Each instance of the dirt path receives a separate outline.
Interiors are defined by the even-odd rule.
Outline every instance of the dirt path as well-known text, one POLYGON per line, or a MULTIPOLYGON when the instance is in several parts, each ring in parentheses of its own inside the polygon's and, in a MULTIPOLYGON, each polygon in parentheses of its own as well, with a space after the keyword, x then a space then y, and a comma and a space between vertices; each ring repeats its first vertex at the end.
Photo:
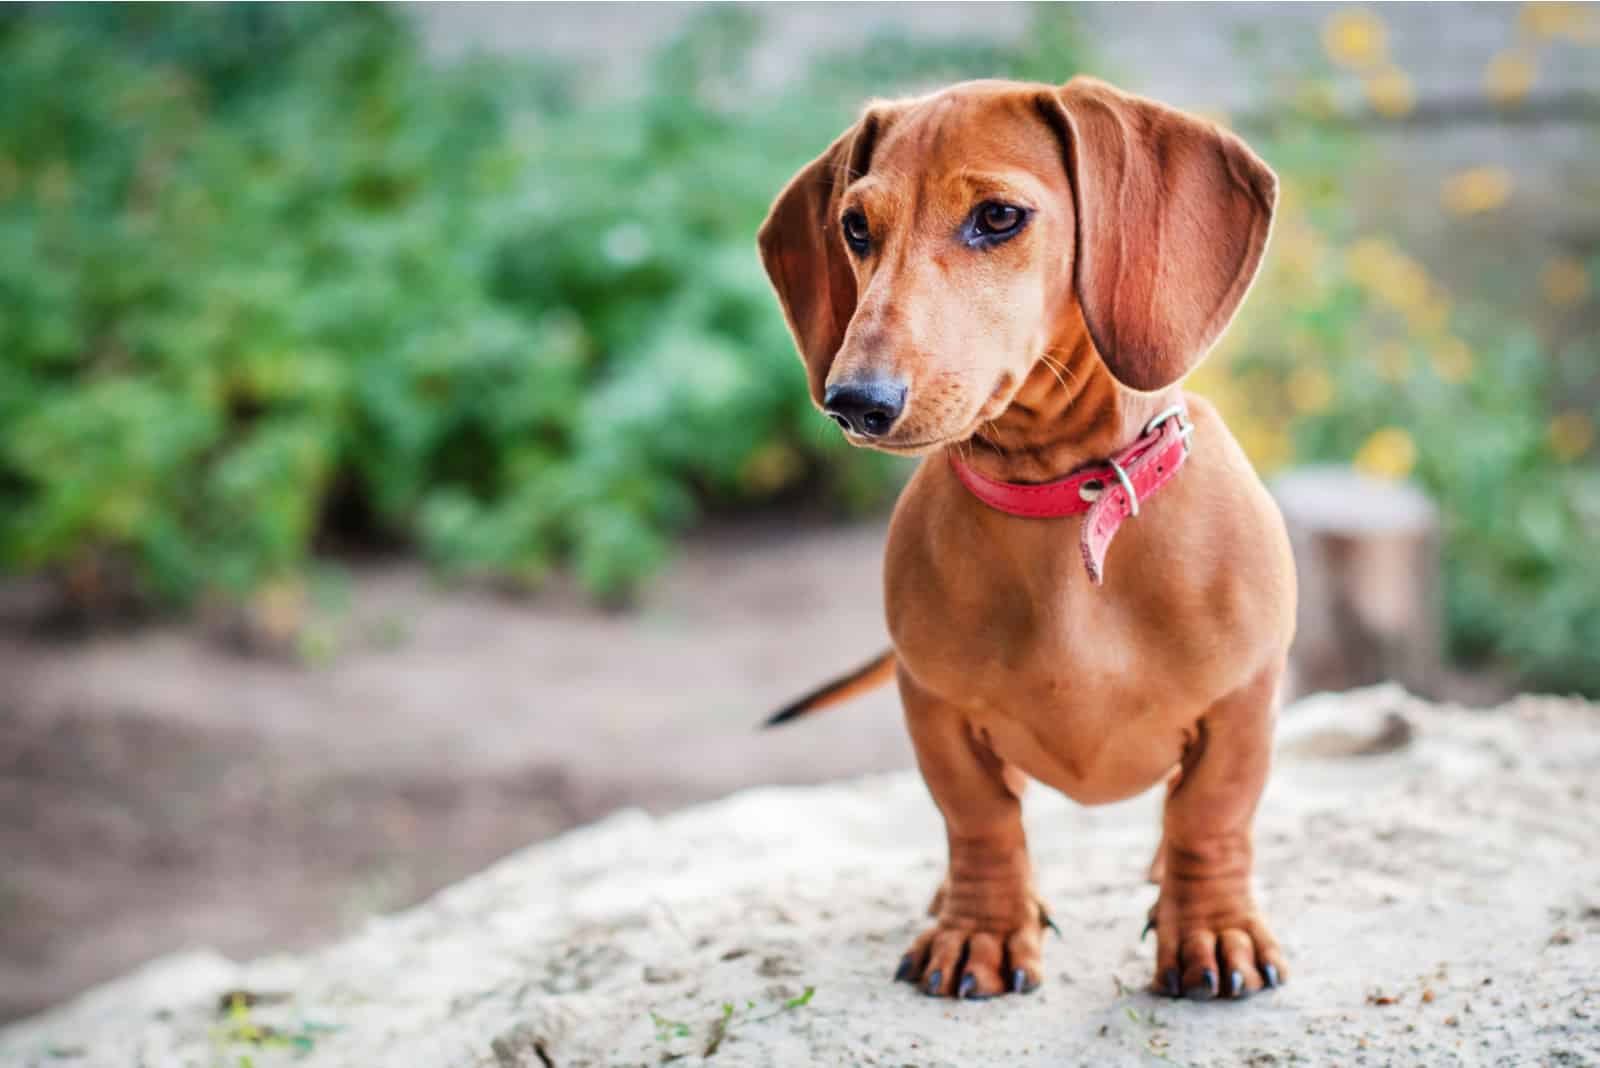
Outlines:
POLYGON ((633 614, 604 613, 558 591, 529 602, 483 592, 440 590, 414 567, 358 569, 341 608, 322 619, 338 652, 316 669, 231 655, 193 623, 73 642, 40 638, 0 610, 0 1018, 32 1012, 161 953, 204 944, 238 956, 315 944, 346 931, 374 912, 401 908, 533 841, 631 804, 658 811, 763 783, 804 783, 910 763, 896 708, 886 693, 777 746, 751 728, 767 709, 883 645, 878 572, 881 526, 796 529, 789 524, 748 526, 698 537, 633 614))
POLYGON ((518 855, 411 912, 372 923, 358 936, 318 953, 239 966, 207 954, 172 960, 51 1016, 0 1033, 0 1064, 101 1066, 231 1063, 246 1054, 258 1068, 411 1065, 439 1068, 524 1068, 632 1065, 1090 1065, 1600 1065, 1600 839, 1593 769, 1600 764, 1600 708, 1531 697, 1490 713, 1431 706, 1384 689, 1305 702, 1286 712, 1280 760, 1259 821, 1260 885, 1296 969, 1288 986, 1239 1005, 1172 1002, 1146 994, 1151 948, 1136 937, 1152 893, 1140 876, 1155 838, 1155 799, 1082 810, 1041 789, 1029 796, 1028 819, 1041 887, 1065 933, 1047 945, 1047 984, 1035 995, 976 1004, 931 1000, 887 979, 940 872, 940 828, 919 781, 905 772, 851 784, 754 791, 660 820, 629 812, 518 855), (218 1016, 219 995, 242 990, 262 1000, 231 1023, 218 1016))

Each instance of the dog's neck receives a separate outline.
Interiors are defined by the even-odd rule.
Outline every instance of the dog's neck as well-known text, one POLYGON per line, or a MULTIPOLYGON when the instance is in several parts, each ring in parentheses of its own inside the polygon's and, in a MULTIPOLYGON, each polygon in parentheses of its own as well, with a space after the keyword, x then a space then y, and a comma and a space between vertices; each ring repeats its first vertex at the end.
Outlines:
POLYGON ((1009 407, 993 420, 986 422, 961 453, 961 458, 983 475, 1003 481, 1038 483, 1061 478, 1084 466, 1100 463, 1138 438, 1151 418, 1175 402, 1176 387, 1154 393, 1139 393, 1117 383, 1097 354, 1086 329, 1079 328, 1050 347, 1030 371, 1009 407))

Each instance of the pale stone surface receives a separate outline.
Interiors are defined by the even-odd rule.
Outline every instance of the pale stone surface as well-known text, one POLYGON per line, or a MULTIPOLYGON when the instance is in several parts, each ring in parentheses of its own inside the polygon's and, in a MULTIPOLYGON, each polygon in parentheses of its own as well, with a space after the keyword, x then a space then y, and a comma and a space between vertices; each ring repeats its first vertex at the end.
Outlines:
POLYGON ((919 779, 905 773, 818 787, 752 790, 662 819, 630 811, 522 852, 408 912, 373 922, 357 936, 316 953, 234 964, 208 953, 168 958, 54 1012, 0 1031, 0 1064, 11 1066, 421 1066, 427 1068, 653 1065, 667 1061, 728 1065, 1395 1064, 1600 1063, 1600 822, 1596 818, 1600 709, 1580 702, 1526 697, 1491 713, 1423 704, 1389 687, 1311 699, 1285 711, 1279 763, 1258 822, 1261 891, 1296 969, 1290 985, 1241 1005, 1173 1003, 1144 994, 1153 950, 1137 938, 1153 890, 1141 881, 1156 835, 1156 797, 1088 810, 1036 788, 1027 807, 1040 884, 1065 935, 1047 942, 1047 984, 1034 995, 973 1004, 926 999, 888 978, 941 871, 941 829, 919 779), (217 1000, 230 989, 286 998, 252 1008, 249 1021, 308 1046, 231 1042, 217 1000), (706 1058, 724 1003, 735 1008, 719 1048, 706 1058), (782 1008, 813 987, 809 1004, 782 1008))

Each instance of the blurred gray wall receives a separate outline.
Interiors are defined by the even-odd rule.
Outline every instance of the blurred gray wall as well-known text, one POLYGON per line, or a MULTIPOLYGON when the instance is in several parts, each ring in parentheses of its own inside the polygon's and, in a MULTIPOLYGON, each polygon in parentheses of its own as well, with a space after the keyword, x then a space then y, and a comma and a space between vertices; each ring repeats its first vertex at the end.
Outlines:
MULTIPOLYGON (((1586 257, 1600 249, 1600 41, 1582 44, 1530 34, 1523 4, 1206 4, 1076 4, 1076 13, 1099 76, 1180 107, 1226 113, 1249 139, 1250 126, 1288 104, 1277 87, 1328 67, 1320 39, 1330 14, 1360 6, 1385 22, 1388 52, 1416 89, 1416 109, 1402 121, 1374 118, 1365 106, 1359 77, 1336 69, 1330 82, 1340 113, 1369 134, 1372 149, 1340 176, 1365 224, 1391 232, 1454 288, 1467 289, 1504 264, 1527 265, 1524 282, 1493 288, 1502 311, 1537 321, 1543 313, 1536 278, 1539 266, 1556 254, 1586 257), (1491 216, 1458 221, 1440 210, 1440 190, 1448 176, 1475 166, 1504 168, 1515 180, 1512 200, 1491 216), (1495 55, 1517 48, 1536 59, 1537 75, 1528 98, 1516 108, 1500 108, 1484 93, 1484 72, 1495 55)), ((434 55, 450 58, 477 51, 543 53, 585 63, 598 86, 625 93, 643 88, 639 73, 646 56, 694 16, 699 4, 462 3, 412 5, 434 55)), ((1004 41, 1026 32, 1032 4, 998 3, 803 3, 759 5, 766 29, 751 69, 752 89, 771 89, 798 74, 811 57, 896 30, 932 38, 984 36, 1004 41)))
MULTIPOLYGON (((1295 46, 1316 47, 1329 14, 1356 6, 1350 4, 1118 3, 1076 5, 1087 42, 1104 62, 1103 72, 1132 88, 1185 107, 1235 110, 1263 106, 1240 59, 1241 45, 1251 36, 1259 37, 1270 61, 1287 70, 1299 66, 1295 46)), ((436 55, 452 57, 473 52, 542 52, 595 64, 596 73, 624 87, 652 49, 679 29, 703 5, 692 3, 620 4, 418 3, 410 6, 436 55)), ((816 53, 844 47, 888 29, 930 37, 967 36, 1013 39, 1027 29, 1031 3, 862 3, 782 3, 754 6, 766 22, 765 41, 756 64, 759 83, 782 83, 816 53)), ((1493 55, 1518 41, 1519 3, 1362 4, 1388 24, 1390 52, 1415 81, 1420 101, 1478 94, 1483 70, 1493 55)), ((1541 67, 1536 92, 1555 96, 1578 89, 1600 94, 1600 61, 1594 49, 1558 41, 1541 67)), ((1343 98, 1353 103, 1360 93, 1353 84, 1344 86, 1343 98)))

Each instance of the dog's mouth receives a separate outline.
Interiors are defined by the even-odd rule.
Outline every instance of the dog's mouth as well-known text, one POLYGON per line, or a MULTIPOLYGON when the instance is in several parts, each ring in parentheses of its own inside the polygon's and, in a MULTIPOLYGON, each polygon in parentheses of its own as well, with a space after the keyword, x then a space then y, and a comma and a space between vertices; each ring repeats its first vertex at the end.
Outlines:
POLYGON ((956 437, 933 438, 903 443, 891 442, 850 434, 846 436, 851 444, 875 449, 879 451, 895 455, 912 456, 926 455, 944 446, 955 443, 964 439, 956 437))
POLYGON ((927 455, 942 448, 967 442, 974 438, 983 426, 1001 415, 1012 403, 1023 384, 1023 378, 1008 371, 1001 373, 976 414, 958 431, 952 434, 934 435, 909 441, 896 441, 892 433, 886 437, 874 437, 846 428, 843 434, 852 446, 868 448, 890 454, 910 457, 927 455))
POLYGON ((875 437, 861 433, 849 428, 843 428, 843 435, 848 443, 854 447, 867 448, 891 454, 912 456, 925 454, 962 439, 963 435, 938 435, 906 441, 895 441, 892 434, 886 437, 875 437))

